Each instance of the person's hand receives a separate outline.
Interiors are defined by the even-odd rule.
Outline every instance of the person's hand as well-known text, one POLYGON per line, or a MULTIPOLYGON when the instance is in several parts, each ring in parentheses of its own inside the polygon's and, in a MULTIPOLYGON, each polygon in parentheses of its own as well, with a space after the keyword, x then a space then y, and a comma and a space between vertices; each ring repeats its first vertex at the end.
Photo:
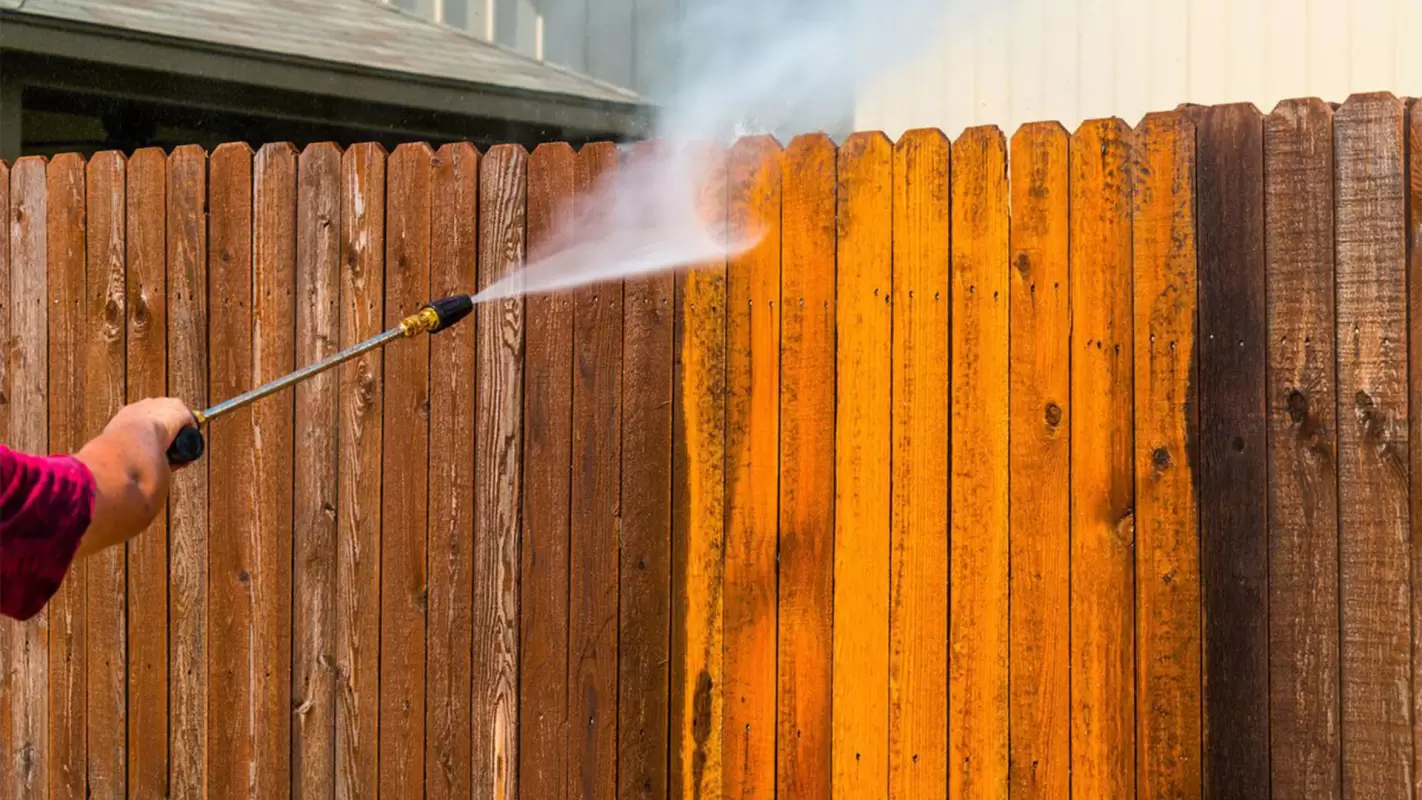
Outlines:
POLYGON ((91 522, 81 542, 78 556, 82 557, 127 540, 147 529, 162 509, 168 495, 173 469, 168 462, 166 451, 181 430, 194 422, 193 413, 179 400, 164 398, 138 401, 123 408, 112 418, 100 435, 85 445, 77 455, 95 477, 95 500, 91 522))

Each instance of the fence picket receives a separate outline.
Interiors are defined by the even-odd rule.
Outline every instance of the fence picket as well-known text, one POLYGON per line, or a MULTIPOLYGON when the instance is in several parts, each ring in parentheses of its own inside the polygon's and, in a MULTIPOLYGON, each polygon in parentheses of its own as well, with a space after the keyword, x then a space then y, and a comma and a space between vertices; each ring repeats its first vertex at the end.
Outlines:
MULTIPOLYGON (((518 637, 519 594, 518 555, 521 476, 523 301, 516 298, 483 305, 478 311, 475 498, 474 675, 473 784, 476 796, 511 798, 518 797, 518 637)), ((481 162, 478 285, 486 286, 520 266, 524 255, 527 155, 521 147, 500 146, 491 149, 481 162)))
POLYGON ((1339 471, 1343 784, 1346 795, 1364 797, 1406 797, 1412 789, 1409 779, 1413 747, 1410 714, 1410 566, 1408 506, 1406 329, 1405 146, 1404 107, 1397 98, 1382 93, 1353 96, 1336 112, 1334 130, 1339 439, 1339 471))
POLYGON ((1269 587, 1270 785, 1275 797, 1341 798, 1340 776, 1338 551, 1337 448, 1334 276, 1333 110, 1318 100, 1281 103, 1268 117, 1265 129, 1266 253, 1269 348, 1269 587))
POLYGON ((1069 199, 1068 172, 1069 135, 1059 124, 1049 123, 1022 128, 1012 139, 1011 178, 1012 199, 1010 294, 1010 549, 1010 673, 1009 722, 1012 756, 1009 773, 1010 795, 1019 800, 1048 800, 1069 795, 1069 759, 1070 419, 1069 199))
POLYGON ((780 277, 781 149, 769 136, 740 140, 730 151, 728 218, 730 239, 755 238, 755 246, 731 258, 727 268, 727 390, 725 587, 724 592, 724 661, 726 702, 723 739, 726 754, 723 798, 752 798, 774 793, 775 734, 776 570, 778 515, 780 277))
MULTIPOLYGON (((336 591, 336 796, 355 800, 371 800, 378 796, 380 715, 381 547, 382 515, 381 499, 384 415, 384 355, 378 349, 340 366, 337 452, 339 460, 338 481, 336 591)), ((385 245, 387 153, 378 145, 357 145, 344 152, 341 165, 340 347, 350 347, 385 329, 385 245)))
MULTIPOLYGON (((89 381, 83 370, 86 242, 85 163, 81 156, 63 153, 49 162, 46 174, 46 272, 49 307, 48 322, 48 446, 51 452, 73 453, 83 445, 85 429, 83 401, 89 381)), ((49 660, 49 722, 48 797, 76 800, 87 796, 87 638, 86 591, 88 564, 76 560, 46 608, 50 620, 47 652, 49 660)))
MULTIPOLYGON (((621 531, 618 705, 618 797, 651 799, 667 797, 668 660, 669 656, 672 413, 671 408, 674 307, 674 276, 665 273, 627 280, 625 291, 623 343, 623 448, 621 486, 622 527, 621 531)), ((655 142, 634 149, 632 158, 651 158, 655 142)))
MULTIPOLYGON (((85 441, 101 433, 112 416, 123 407, 126 397, 126 160, 117 152, 97 153, 89 162, 86 179, 87 229, 85 288, 78 362, 83 375, 81 440, 85 441)), ((112 547, 88 559, 86 566, 87 664, 85 677, 89 796, 97 799, 127 797, 127 595, 125 547, 112 547)))
MULTIPOLYGON (((214 479, 209 486, 210 534, 207 538, 209 601, 207 619, 208 648, 207 673, 208 693, 223 698, 223 712, 207 715, 209 784, 246 794, 256 792, 257 704, 258 681, 254 669, 258 619, 253 600, 263 590, 256 587, 258 504, 253 407, 249 406, 212 421, 208 426, 209 462, 214 479)), ((211 157, 208 269, 209 383, 213 397, 229 398, 255 386, 253 347, 253 151, 243 143, 217 147, 211 157)))
MULTIPOLYGON (((1422 102, 1414 98, 1410 106, 1410 120, 1407 137, 1409 158, 1410 191, 1408 199, 1410 214, 1408 229, 1409 322, 1410 388, 1409 420, 1422 420, 1422 102)), ((1413 435, 1409 427, 1410 451, 1412 558, 1412 669, 1414 780, 1414 797, 1422 797, 1422 536, 1416 532, 1422 521, 1422 436, 1413 435)))
POLYGON ((1071 209, 1071 440, 1072 502, 1070 623, 1071 637, 1072 792, 1090 797, 1128 797, 1135 792, 1134 563, 1135 526, 1132 415, 1133 352, 1130 205, 1133 191, 1127 163, 1132 133, 1119 119, 1086 122, 1072 137, 1070 153, 1071 209))
MULTIPOLYGON (((572 385, 573 299, 572 293, 534 295, 526 299, 523 536, 521 574, 519 740, 519 784, 524 796, 561 800, 566 797, 568 756, 569 598, 572 385)), ((576 153, 566 143, 538 146, 529 157, 527 184, 527 241, 530 252, 540 252, 567 217, 567 206, 573 201, 576 153)))
MULTIPOLYGON (((425 790, 431 800, 471 796, 471 675, 473 652, 474 609, 472 604, 476 462, 475 389, 476 326, 468 322, 437 334, 431 343, 428 559, 429 604, 427 625, 425 790)), ((439 298, 473 291, 478 279, 478 232, 479 154, 470 144, 440 147, 433 163, 431 221, 431 298, 439 298)))
POLYGON ((836 153, 833 141, 822 135, 796 137, 787 147, 782 162, 781 283, 782 307, 781 325, 779 537, 777 786, 779 795, 789 797, 829 797, 831 776, 832 622, 835 419, 835 267, 836 153))
MULTIPOLYGON (((622 322, 623 286, 620 280, 579 288, 575 302, 573 367, 572 470, 569 632, 570 652, 568 687, 569 741, 568 797, 573 798, 612 797, 616 793, 618 560, 621 441, 622 322)), ((617 150, 609 144, 585 145, 576 158, 576 191, 579 197, 589 198, 600 181, 611 179, 617 167, 617 150)), ((585 224, 596 226, 600 222, 590 218, 585 224)))
POLYGON ((1136 552, 1138 798, 1197 798, 1202 797, 1200 652, 1199 533, 1194 458, 1199 435, 1196 361, 1197 263, 1194 221, 1194 129, 1189 120, 1176 112, 1147 116, 1136 130, 1133 187, 1134 316, 1136 552))
POLYGON ((882 133, 855 133, 840 147, 838 170, 836 447, 834 569, 833 722, 833 790, 836 798, 882 798, 888 790, 889 672, 891 397, 886 388, 892 386, 892 145, 882 133))
MULTIPOLYGON (((381 568, 379 783, 381 797, 418 797, 424 792, 424 751, 418 744, 425 741, 425 632, 428 596, 427 570, 430 337, 422 337, 390 347, 385 354, 385 410, 380 554, 381 568)), ((432 153, 427 145, 402 145, 390 156, 387 181, 385 288, 385 328, 393 327, 430 299, 430 237, 432 153)))
MULTIPOLYGON (((337 433, 337 372, 325 372, 295 388, 293 471, 293 520, 296 527, 293 558, 292 659, 292 795, 305 800, 335 797, 336 644, 335 613, 338 484, 337 433)), ((311 144, 299 155, 296 205, 295 326, 296 363, 306 365, 334 354, 340 339, 339 319, 341 211, 340 178, 341 151, 333 144, 311 144)))
POLYGON ((951 798, 1006 798, 1008 783, 1008 533, 1009 241, 1006 142, 997 128, 971 128, 954 143, 952 171, 952 448, 950 491, 951 521, 951 597, 949 645, 949 786, 951 798))
MULTIPOLYGON (((171 678, 168 781, 172 798, 203 798, 207 781, 207 623, 208 595, 209 471, 212 458, 206 457, 176 473, 169 494, 169 666, 171 678)), ((167 162, 167 352, 168 394, 181 399, 192 408, 205 408, 208 397, 208 322, 207 155, 200 148, 187 146, 174 150, 167 162)))

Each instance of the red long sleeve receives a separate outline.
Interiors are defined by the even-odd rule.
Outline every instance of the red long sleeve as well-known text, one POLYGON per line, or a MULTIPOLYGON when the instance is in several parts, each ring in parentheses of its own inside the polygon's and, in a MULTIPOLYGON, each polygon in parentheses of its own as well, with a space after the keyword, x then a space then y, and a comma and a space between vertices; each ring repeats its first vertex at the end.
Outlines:
POLYGON ((93 476, 85 465, 72 456, 39 457, 17 453, 0 445, 0 614, 22 620, 29 619, 38 613, 56 592, 66 576, 82 537, 91 522, 95 496, 93 476))

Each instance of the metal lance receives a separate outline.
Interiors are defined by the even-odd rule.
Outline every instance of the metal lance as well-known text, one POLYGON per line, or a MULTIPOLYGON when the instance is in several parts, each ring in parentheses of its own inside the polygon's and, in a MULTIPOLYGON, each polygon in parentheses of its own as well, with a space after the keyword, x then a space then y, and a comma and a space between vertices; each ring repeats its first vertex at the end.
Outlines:
POLYGON ((167 450, 168 462, 175 466, 191 463, 202 456, 206 444, 199 428, 212 420, 294 385, 372 350, 382 348, 394 340, 443 331, 469 315, 474 306, 470 295, 455 295, 428 303, 416 313, 402 320, 397 326, 310 365, 235 397, 194 413, 195 425, 183 428, 167 450))

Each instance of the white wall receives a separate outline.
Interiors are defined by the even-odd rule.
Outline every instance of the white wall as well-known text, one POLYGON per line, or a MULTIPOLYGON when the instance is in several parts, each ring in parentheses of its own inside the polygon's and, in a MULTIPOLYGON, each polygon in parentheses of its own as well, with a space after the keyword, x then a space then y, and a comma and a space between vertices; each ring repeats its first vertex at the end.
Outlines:
POLYGON ((1422 0, 977 0, 996 7, 977 11, 972 22, 945 31, 941 46, 911 66, 879 80, 856 100, 855 128, 881 129, 893 137, 912 127, 938 127, 954 138, 967 126, 996 124, 1009 134, 1026 121, 1057 120, 1073 131, 1083 119, 1118 116, 1134 126, 1148 111, 1172 109, 1181 103, 1253 102, 1266 114, 1279 100, 1310 95, 1341 103, 1350 93, 1385 90, 1408 96, 1422 95, 1422 0))

